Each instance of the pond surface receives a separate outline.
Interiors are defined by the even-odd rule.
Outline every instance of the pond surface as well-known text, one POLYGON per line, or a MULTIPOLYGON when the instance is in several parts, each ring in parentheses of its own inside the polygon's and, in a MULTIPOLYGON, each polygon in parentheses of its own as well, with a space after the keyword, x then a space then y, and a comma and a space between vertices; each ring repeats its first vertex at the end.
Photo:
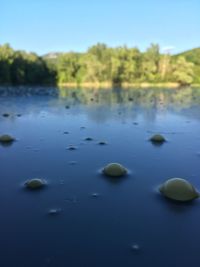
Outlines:
POLYGON ((168 178, 177 177, 186 178, 200 190, 200 89, 183 88, 177 89, 81 89, 31 88, 27 87, 9 88, 0 87, 0 134, 10 134, 18 140, 11 145, 0 147, 0 267, 41 267, 45 266, 62 267, 114 267, 144 266, 163 267, 198 266, 200 259, 199 247, 200 241, 200 199, 188 204, 178 204, 163 198, 158 192, 157 187, 168 178), (111 162, 119 162, 129 169, 128 177, 109 179, 100 174, 102 167, 111 162), (24 187, 24 181, 35 177, 44 178, 48 183, 44 190, 36 191, 27 191, 24 187), (156 146, 147 140, 155 133, 162 133, 168 141, 161 146, 156 146), (68 150, 69 145, 75 146, 75 150, 68 150), (99 145, 99 141, 105 141, 107 145, 99 145), (9 113, 8 118, 1 115, 5 113, 9 113), (86 141, 89 136, 94 140, 86 141))

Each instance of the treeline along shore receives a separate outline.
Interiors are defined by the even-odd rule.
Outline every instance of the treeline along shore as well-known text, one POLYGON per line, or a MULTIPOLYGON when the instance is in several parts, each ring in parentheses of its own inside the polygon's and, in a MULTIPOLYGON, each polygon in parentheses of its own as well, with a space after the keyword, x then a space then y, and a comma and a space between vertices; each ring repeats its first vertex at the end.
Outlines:
POLYGON ((55 85, 69 87, 75 87, 79 86, 88 87, 111 87, 115 85, 123 87, 177 87, 187 85, 193 85, 200 86, 200 48, 193 49, 177 55, 170 55, 170 53, 161 53, 159 45, 153 43, 145 52, 141 52, 138 48, 130 48, 125 46, 113 48, 103 44, 99 43, 89 48, 85 53, 67 52, 69 53, 50 53, 43 56, 39 56, 34 53, 30 53, 23 51, 15 50, 8 44, 0 45, 0 85, 55 85))

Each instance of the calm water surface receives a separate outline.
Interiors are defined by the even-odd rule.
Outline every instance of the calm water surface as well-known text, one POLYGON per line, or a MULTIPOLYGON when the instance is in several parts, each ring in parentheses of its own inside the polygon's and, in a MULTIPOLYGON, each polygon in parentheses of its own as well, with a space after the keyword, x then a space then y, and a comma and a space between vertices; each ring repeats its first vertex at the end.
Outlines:
POLYGON ((8 133, 16 137, 17 141, 10 146, 0 146, 0 267, 41 267, 45 266, 72 267, 106 267, 117 266, 121 267, 138 266, 170 267, 189 266, 199 266, 200 262, 200 200, 187 204, 177 204, 163 199, 157 191, 158 185, 168 178, 177 177, 188 178, 200 191, 200 89, 123 89, 67 89, 45 88, 8 88, 0 87, 0 134, 8 133), (109 162, 120 162, 129 169, 129 176, 121 179, 107 179, 101 175, 101 168, 109 162), (47 188, 38 192, 25 191, 23 184, 26 180, 35 177, 42 177, 48 181, 47 188), (148 140, 151 135, 158 132, 165 135, 167 142, 161 146, 154 146, 148 140), (49 209, 62 209, 57 215, 48 215, 49 209), (76 146, 77 150, 71 151, 67 149, 70 144, 76 146), (140 249, 134 252, 131 248, 136 243, 140 249), (106 141, 107 145, 99 145, 98 141, 106 141), (2 113, 9 113, 10 117, 3 117, 2 113), (92 137, 93 141, 84 141, 88 137, 92 137))

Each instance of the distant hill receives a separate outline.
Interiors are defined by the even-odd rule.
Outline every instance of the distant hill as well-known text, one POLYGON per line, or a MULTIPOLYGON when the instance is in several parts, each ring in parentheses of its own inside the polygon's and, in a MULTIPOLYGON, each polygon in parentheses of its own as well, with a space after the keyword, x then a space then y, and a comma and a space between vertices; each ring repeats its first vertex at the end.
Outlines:
POLYGON ((63 54, 60 52, 51 52, 49 53, 48 53, 42 56, 43 59, 46 63, 49 68, 55 71, 56 71, 56 68, 58 61, 59 56, 63 54))
POLYGON ((198 83, 199 85, 200 81, 200 48, 196 48, 189 50, 178 54, 173 57, 176 58, 180 56, 183 56, 188 62, 192 62, 194 65, 194 83, 198 83))
POLYGON ((179 56, 183 56, 185 57, 187 61, 194 63, 195 65, 199 65, 200 67, 200 48, 194 48, 196 49, 192 49, 176 55, 175 57, 179 56))
POLYGON ((48 53, 42 56, 43 58, 48 59, 57 59, 60 54, 63 54, 59 52, 51 52, 49 53, 48 53))

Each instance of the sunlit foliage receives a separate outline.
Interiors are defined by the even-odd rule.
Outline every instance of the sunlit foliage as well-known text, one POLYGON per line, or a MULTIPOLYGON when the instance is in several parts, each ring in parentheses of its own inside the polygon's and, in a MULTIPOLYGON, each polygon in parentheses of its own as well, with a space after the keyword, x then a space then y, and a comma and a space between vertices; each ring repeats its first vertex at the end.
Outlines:
POLYGON ((85 83, 96 83, 109 82, 112 84, 135 83, 141 83, 145 82, 150 83, 175 82, 181 85, 188 85, 194 82, 200 83, 200 63, 191 53, 174 56, 160 53, 159 45, 153 43, 145 52, 141 52, 138 48, 130 48, 126 46, 111 48, 104 44, 99 43, 90 47, 86 53, 77 53, 73 52, 65 53, 55 53, 52 59, 48 55, 41 57, 33 53, 28 53, 24 51, 16 51, 11 48, 8 43, 0 46, 0 84, 11 84, 15 85, 32 84, 51 84, 55 83, 62 84, 74 83, 78 84, 85 83), (196 59, 193 64, 192 59, 196 59))

